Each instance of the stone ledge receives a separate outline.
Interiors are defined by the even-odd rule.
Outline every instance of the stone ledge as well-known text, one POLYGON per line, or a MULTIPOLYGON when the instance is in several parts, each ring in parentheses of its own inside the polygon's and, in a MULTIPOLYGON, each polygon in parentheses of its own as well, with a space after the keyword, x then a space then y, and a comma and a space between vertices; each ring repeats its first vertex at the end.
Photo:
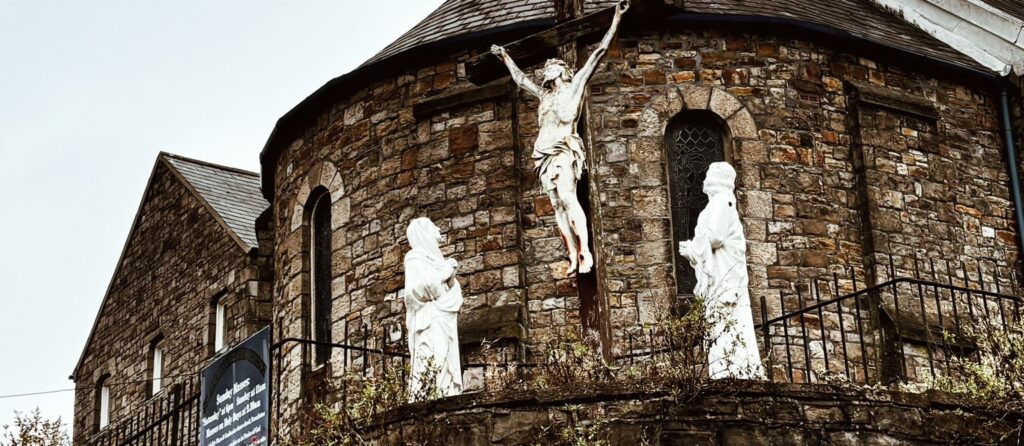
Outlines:
MULTIPOLYGON (((470 444, 521 444, 525 438, 532 444, 543 440, 539 436, 547 425, 565 423, 567 407, 586 415, 582 419, 600 419, 607 426, 611 444, 635 444, 637 434, 653 435, 651 444, 694 444, 683 441, 699 440, 701 444, 723 445, 756 444, 914 444, 922 442, 946 442, 956 438, 978 441, 997 434, 998 426, 984 424, 995 417, 985 408, 955 395, 937 392, 915 394, 885 390, 826 385, 783 384, 743 381, 710 382, 705 390, 685 401, 678 401, 664 391, 653 391, 620 384, 580 386, 569 388, 468 394, 405 406, 380 417, 368 432, 392 436, 397 431, 406 435, 428 426, 435 435, 439 424, 452 431, 446 434, 449 440, 472 440, 470 444)), ((1022 419, 1020 415, 1011 414, 1009 418, 1022 419)))
POLYGON ((912 95, 891 89, 867 84, 862 82, 846 80, 858 101, 864 103, 905 113, 935 121, 939 116, 934 104, 925 98, 912 95))

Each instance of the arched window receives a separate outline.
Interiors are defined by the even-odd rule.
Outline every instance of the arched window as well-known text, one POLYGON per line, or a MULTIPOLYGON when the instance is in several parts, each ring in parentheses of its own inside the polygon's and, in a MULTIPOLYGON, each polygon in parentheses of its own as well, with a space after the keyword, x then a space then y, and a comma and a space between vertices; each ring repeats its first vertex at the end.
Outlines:
POLYGON ((222 293, 217 296, 213 301, 212 309, 213 333, 213 349, 214 353, 220 352, 226 346, 227 322, 227 297, 222 293))
POLYGON ((110 389, 107 382, 109 379, 109 374, 105 374, 99 378, 96 385, 95 392, 95 414, 94 418, 96 432, 106 428, 109 423, 111 408, 110 404, 111 400, 110 389))
POLYGON ((666 141, 669 180, 671 196, 671 208, 677 284, 677 294, 681 296, 692 296, 696 281, 695 274, 688 261, 680 256, 676 247, 682 241, 692 239, 699 214, 709 201, 703 191, 703 181, 710 163, 725 160, 725 146, 727 137, 722 124, 715 114, 705 111, 684 111, 671 120, 667 128, 666 141))
MULTIPOLYGON (((320 342, 331 342, 331 305, 332 259, 331 202, 329 193, 324 190, 313 199, 313 206, 310 215, 310 286, 312 326, 313 340, 320 342)), ((317 345, 314 350, 314 365, 319 366, 326 363, 330 355, 330 348, 325 345, 317 345)))
POLYGON ((154 396, 160 393, 163 388, 163 382, 165 359, 163 343, 163 336, 158 336, 150 342, 148 356, 149 362, 150 392, 150 396, 154 396))

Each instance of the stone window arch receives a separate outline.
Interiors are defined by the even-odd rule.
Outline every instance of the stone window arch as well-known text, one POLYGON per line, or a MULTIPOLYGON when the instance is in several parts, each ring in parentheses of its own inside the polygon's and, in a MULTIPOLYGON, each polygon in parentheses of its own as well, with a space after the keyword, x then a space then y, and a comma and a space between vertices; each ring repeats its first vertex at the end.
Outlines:
MULTIPOLYGON (((692 239, 700 211, 707 205, 708 200, 702 188, 704 178, 710 164, 719 161, 731 161, 731 143, 727 124, 711 110, 683 110, 670 120, 665 130, 665 144, 669 183, 673 244, 673 249, 682 241, 692 239)), ((674 250, 677 295, 681 297, 692 296, 696 280, 694 272, 687 260, 683 258, 674 250)))
POLYGON ((108 384, 111 375, 108 373, 103 373, 96 381, 94 393, 94 430, 98 432, 106 428, 110 422, 112 397, 110 387, 108 384))
POLYGON ((228 296, 226 291, 222 290, 216 294, 210 299, 209 312, 209 323, 210 331, 209 335, 210 343, 211 355, 216 354, 225 349, 228 344, 228 326, 230 321, 228 313, 228 296))

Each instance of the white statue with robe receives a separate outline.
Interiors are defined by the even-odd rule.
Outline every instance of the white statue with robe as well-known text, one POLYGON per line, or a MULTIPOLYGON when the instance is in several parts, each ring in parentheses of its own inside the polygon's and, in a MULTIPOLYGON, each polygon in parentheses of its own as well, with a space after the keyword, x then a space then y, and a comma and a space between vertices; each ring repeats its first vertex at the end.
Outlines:
POLYGON ((733 378, 744 379, 764 379, 764 371, 760 358, 753 321, 749 294, 746 258, 746 240, 737 209, 737 201, 734 193, 736 173, 732 166, 723 161, 710 164, 702 189, 709 199, 709 203, 699 214, 693 240, 680 242, 679 253, 688 260, 695 271, 697 281, 694 293, 705 301, 705 316, 711 322, 708 355, 709 376, 713 379, 733 378))
POLYGON ((439 229, 426 217, 413 219, 406 232, 411 249, 404 258, 405 276, 404 299, 407 311, 408 344, 410 352, 411 366, 409 389, 410 400, 435 396, 448 396, 461 394, 463 388, 458 335, 458 314, 463 302, 462 289, 456 277, 458 261, 444 258, 439 246, 442 236, 439 229))
POLYGON ((599 64, 607 52, 622 18, 630 4, 628 0, 621 0, 616 4, 611 26, 591 55, 575 75, 566 62, 558 59, 548 59, 543 70, 543 78, 539 87, 521 70, 503 47, 494 44, 490 50, 503 61, 510 73, 512 79, 522 90, 539 99, 538 116, 538 135, 534 144, 532 156, 543 191, 549 196, 555 215, 558 227, 568 252, 569 262, 566 275, 589 273, 593 266, 593 258, 589 248, 589 237, 585 213, 578 200, 577 185, 586 166, 586 159, 583 141, 577 131, 577 125, 589 83, 599 64))

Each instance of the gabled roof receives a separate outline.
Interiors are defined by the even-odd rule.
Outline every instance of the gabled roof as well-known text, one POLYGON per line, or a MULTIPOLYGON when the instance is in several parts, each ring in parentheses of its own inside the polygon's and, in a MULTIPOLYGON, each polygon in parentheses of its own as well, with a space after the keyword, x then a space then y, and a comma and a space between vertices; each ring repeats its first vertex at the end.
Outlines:
POLYGON ((260 192, 260 181, 259 174, 238 169, 214 164, 161 152, 161 158, 166 160, 175 172, 180 175, 222 223, 247 248, 253 248, 257 246, 255 223, 260 214, 270 206, 260 192))
POLYGON ((152 169, 129 232, 82 351, 71 376, 72 379, 77 379, 77 373, 83 362, 99 322, 100 318, 109 298, 111 289, 123 263, 125 254, 139 224, 142 211, 160 166, 164 165, 211 213, 237 243, 244 255, 257 245, 255 226, 256 218, 270 205, 263 198, 259 189, 260 182, 258 174, 238 169, 205 162, 167 153, 161 151, 152 169))

